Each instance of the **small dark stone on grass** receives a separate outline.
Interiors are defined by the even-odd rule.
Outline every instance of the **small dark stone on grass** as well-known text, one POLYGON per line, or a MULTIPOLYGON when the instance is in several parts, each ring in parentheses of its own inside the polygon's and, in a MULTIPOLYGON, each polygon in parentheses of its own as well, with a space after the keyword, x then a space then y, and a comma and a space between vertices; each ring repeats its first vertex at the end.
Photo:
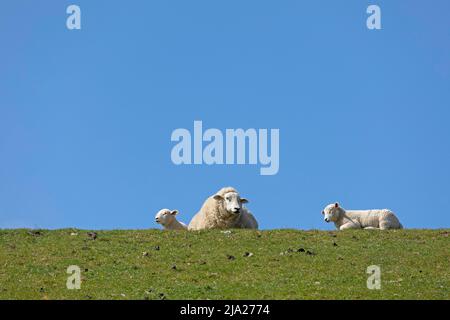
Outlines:
POLYGON ((304 248, 300 248, 296 251, 299 252, 305 252, 305 249, 304 248))
POLYGON ((154 250, 159 251, 160 250, 160 246, 156 246, 155 245, 154 250))
POLYGON ((227 255, 228 260, 235 260, 236 259, 235 256, 231 255, 227 255))
POLYGON ((338 246, 336 242, 333 242, 333 246, 336 247, 338 246))
POLYGON ((253 256, 253 253, 249 252, 245 252, 244 255, 244 257, 249 257, 253 256))
POLYGON ((96 240, 97 238, 97 233, 95 232, 88 232, 87 234, 89 238, 93 239, 91 240, 96 240))
POLYGON ((171 269, 173 270, 177 270, 177 266, 175 265, 176 264, 172 265, 171 269))
POLYGON ((306 253, 308 255, 315 255, 315 253, 311 251, 307 250, 306 253))

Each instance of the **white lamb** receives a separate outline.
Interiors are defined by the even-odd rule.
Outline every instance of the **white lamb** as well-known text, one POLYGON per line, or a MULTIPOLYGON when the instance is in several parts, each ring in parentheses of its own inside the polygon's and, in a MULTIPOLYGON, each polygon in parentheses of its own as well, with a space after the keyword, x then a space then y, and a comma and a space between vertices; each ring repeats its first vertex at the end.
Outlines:
POLYGON ((176 215, 178 214, 178 210, 161 209, 156 215, 155 218, 156 223, 160 224, 167 230, 187 230, 187 225, 181 222, 176 219, 176 215))
POLYGON ((361 210, 346 210, 340 207, 338 203, 327 205, 322 212, 325 222, 333 222, 338 230, 353 229, 379 229, 383 230, 390 229, 402 229, 403 227, 394 213, 387 209, 361 210))
POLYGON ((227 187, 222 189, 212 196, 207 199, 198 213, 193 218, 188 227, 189 230, 216 229, 240 228, 253 229, 258 229, 258 224, 254 216, 242 205, 249 202, 248 200, 240 197, 239 193, 233 187, 227 187))

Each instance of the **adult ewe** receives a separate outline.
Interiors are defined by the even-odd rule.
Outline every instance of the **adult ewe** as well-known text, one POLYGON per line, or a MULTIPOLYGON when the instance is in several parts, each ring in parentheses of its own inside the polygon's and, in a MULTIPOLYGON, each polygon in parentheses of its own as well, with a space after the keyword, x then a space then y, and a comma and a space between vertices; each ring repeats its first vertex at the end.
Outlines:
POLYGON ((346 210, 340 207, 341 206, 337 203, 326 206, 322 213, 326 222, 333 222, 338 230, 353 229, 379 229, 383 230, 390 229, 402 229, 403 227, 393 212, 387 209, 363 210, 346 210))
POLYGON ((189 230, 216 229, 242 228, 253 229, 258 229, 258 224, 254 216, 242 205, 249 202, 248 200, 240 197, 239 193, 232 187, 221 188, 217 193, 206 200, 200 210, 193 218, 188 227, 189 230))
POLYGON ((176 219, 176 215, 178 214, 178 210, 161 209, 156 215, 155 218, 156 223, 161 224, 165 230, 187 230, 187 226, 184 223, 180 222, 176 219))

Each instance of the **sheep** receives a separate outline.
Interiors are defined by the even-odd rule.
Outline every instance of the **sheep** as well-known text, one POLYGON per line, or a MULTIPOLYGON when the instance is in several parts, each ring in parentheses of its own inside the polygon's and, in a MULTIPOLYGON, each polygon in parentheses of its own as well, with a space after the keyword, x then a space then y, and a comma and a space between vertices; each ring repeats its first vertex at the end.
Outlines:
POLYGON ((242 205, 249 202, 248 200, 240 197, 239 193, 233 187, 225 187, 220 190, 214 195, 210 197, 206 200, 198 213, 192 219, 188 227, 189 230, 218 229, 239 228, 254 229, 258 229, 258 224, 254 216, 242 205))
POLYGON ((394 213, 387 209, 361 210, 345 210, 337 203, 327 205, 322 212, 325 222, 333 222, 338 230, 353 229, 378 229, 382 230, 391 229, 402 229, 403 227, 394 213))
POLYGON ((187 230, 187 225, 181 222, 176 219, 176 215, 178 214, 178 210, 161 209, 156 215, 155 218, 156 223, 161 224, 164 228, 166 230, 187 230))

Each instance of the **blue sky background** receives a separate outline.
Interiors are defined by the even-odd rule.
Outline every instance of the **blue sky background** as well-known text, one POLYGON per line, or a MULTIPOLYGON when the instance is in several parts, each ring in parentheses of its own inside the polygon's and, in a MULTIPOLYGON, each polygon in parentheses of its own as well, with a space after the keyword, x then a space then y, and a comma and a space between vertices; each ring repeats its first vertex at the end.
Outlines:
POLYGON ((258 218, 261 228, 334 229, 322 221, 321 209, 329 202, 340 201, 343 207, 352 209, 389 208, 397 213, 406 228, 450 228, 450 2, 446 0, 422 1, 312 1, 199 1, 38 1, 8 0, 0 4, 0 228, 16 227, 109 229, 118 228, 155 228, 154 215, 161 207, 180 209, 180 219, 188 222, 207 197, 223 186, 234 185, 250 202, 248 206, 258 218), (177 128, 192 129, 194 120, 202 120, 205 128, 280 128, 280 172, 274 176, 259 176, 259 166, 175 166, 170 159, 172 131, 177 128), (82 9, 82 31, 69 31, 66 27, 66 7, 73 2, 82 9), (379 4, 382 10, 382 31, 371 31, 366 28, 366 9, 369 4, 379 4))

